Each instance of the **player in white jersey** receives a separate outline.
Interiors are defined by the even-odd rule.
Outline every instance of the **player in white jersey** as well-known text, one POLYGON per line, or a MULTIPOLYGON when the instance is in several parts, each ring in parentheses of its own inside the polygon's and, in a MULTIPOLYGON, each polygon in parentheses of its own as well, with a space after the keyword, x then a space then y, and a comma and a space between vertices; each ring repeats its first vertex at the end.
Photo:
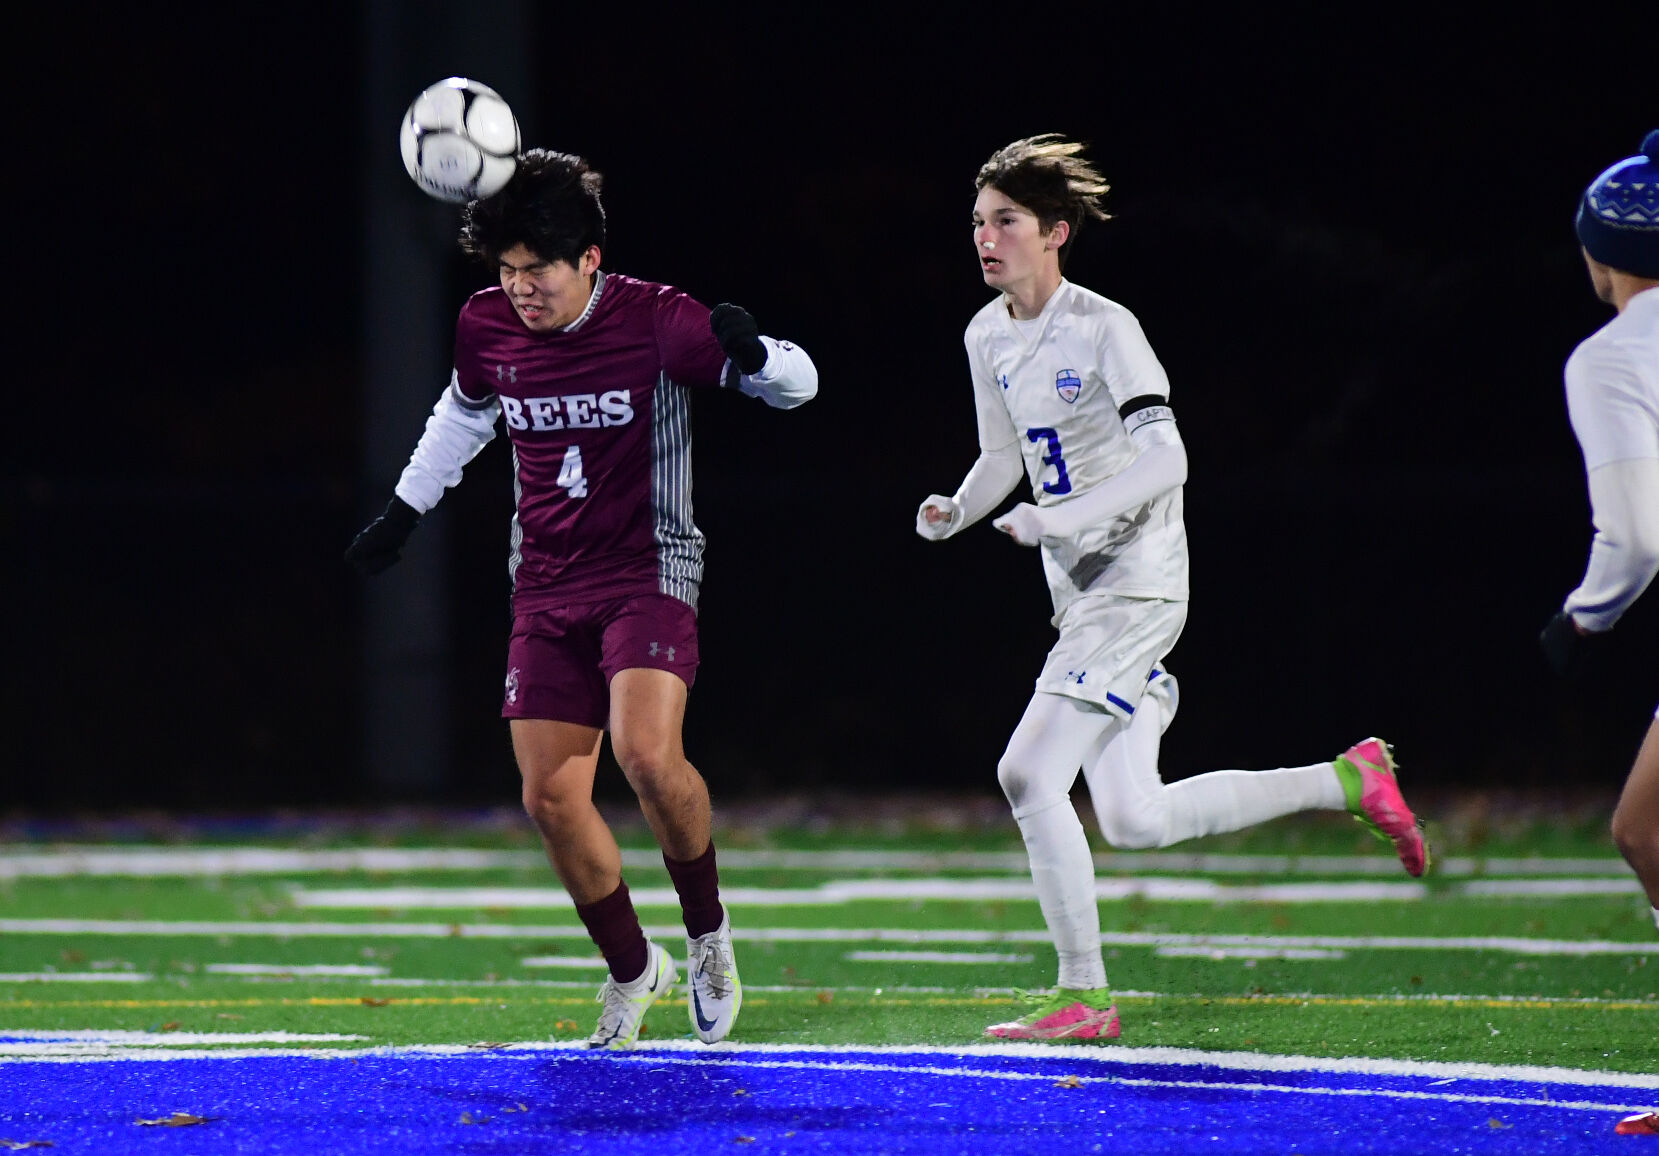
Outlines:
MULTIPOLYGON (((1582 197, 1575 224, 1596 296, 1616 309, 1616 317, 1579 345, 1568 360, 1564 374, 1570 419, 1584 456, 1595 530, 1585 577, 1543 631, 1542 644, 1553 667, 1566 677, 1580 673, 1608 632, 1659 573, 1659 129, 1645 138, 1641 155, 1618 162, 1593 181, 1582 197)), ((1657 710, 1627 779, 1611 821, 1614 840, 1642 883, 1659 926, 1659 714, 1657 710)))
POLYGON ((1349 810, 1395 846, 1408 872, 1419 876, 1428 866, 1428 851, 1397 784, 1387 745, 1369 738, 1330 762, 1270 771, 1218 771, 1165 785, 1158 772, 1158 744, 1178 705, 1176 683, 1163 662, 1186 622, 1188 558, 1181 497, 1188 463, 1169 402, 1169 384, 1135 317, 1124 307, 1062 278, 1063 263, 1086 217, 1102 218, 1106 184, 1075 143, 1048 134, 1014 142, 995 153, 978 173, 973 235, 985 282, 999 294, 972 319, 966 332, 979 432, 980 455, 953 496, 931 495, 917 512, 916 532, 934 541, 957 533, 990 514, 1026 475, 1034 502, 1018 504, 992 523, 1022 545, 1039 546, 1060 636, 1037 679, 1035 692, 999 763, 997 774, 1021 830, 1042 909, 1060 959, 1057 985, 1020 1018, 986 1029, 995 1039, 1114 1039, 1121 1026, 1106 983, 1090 847, 1069 795, 1081 768, 1104 838, 1115 847, 1150 849, 1308 809, 1349 810))

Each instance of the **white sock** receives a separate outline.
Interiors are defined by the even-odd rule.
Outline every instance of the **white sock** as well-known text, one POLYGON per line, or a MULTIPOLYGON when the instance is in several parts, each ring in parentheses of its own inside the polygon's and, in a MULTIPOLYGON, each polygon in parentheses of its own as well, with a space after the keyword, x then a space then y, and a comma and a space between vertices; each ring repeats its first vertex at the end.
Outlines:
POLYGON ((1158 750, 1164 723, 1162 702, 1150 695, 1145 696, 1128 726, 1118 725, 1095 760, 1085 765, 1084 772, 1104 838, 1116 848, 1160 848, 1195 837, 1237 830, 1288 814, 1315 809, 1346 810, 1345 795, 1332 763, 1263 771, 1224 770, 1206 773, 1169 784, 1163 783, 1158 771, 1158 750))
POLYGON ((1085 752, 1097 743, 1110 719, 1080 702, 1041 692, 1033 697, 998 766, 998 778, 1010 802, 1027 850, 1035 889, 1059 959, 1058 987, 1087 990, 1108 986, 1100 944, 1099 919, 1092 859, 1086 834, 1069 797, 1085 752))
POLYGON ((1075 989, 1093 989, 1108 986, 1102 954, 1092 858, 1084 830, 1069 797, 1050 802, 1036 813, 1015 814, 1028 853, 1030 867, 1040 906, 1056 948, 1059 966, 1056 986, 1075 989))

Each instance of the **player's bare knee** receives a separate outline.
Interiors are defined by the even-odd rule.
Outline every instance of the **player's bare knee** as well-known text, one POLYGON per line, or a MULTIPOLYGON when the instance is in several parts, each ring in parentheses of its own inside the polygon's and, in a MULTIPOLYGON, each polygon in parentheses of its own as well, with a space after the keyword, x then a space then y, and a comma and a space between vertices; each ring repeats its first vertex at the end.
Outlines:
POLYGON ((556 788, 552 780, 535 776, 526 776, 521 793, 521 801, 525 811, 543 834, 551 838, 575 826, 586 811, 592 808, 591 799, 574 795, 556 788))
POLYGON ((659 779, 670 770, 671 764, 675 761, 666 743, 641 743, 631 742, 613 742, 613 753, 625 776, 638 787, 641 782, 659 779))
POLYGON ((1649 876, 1659 874, 1659 827, 1633 813, 1633 809, 1622 807, 1615 810, 1611 824, 1611 832, 1614 843, 1623 856, 1642 876, 1645 884, 1649 876))
POLYGON ((673 804, 685 792, 688 777, 695 774, 679 749, 668 744, 618 746, 615 750, 617 761, 638 798, 647 806, 664 806, 673 804))

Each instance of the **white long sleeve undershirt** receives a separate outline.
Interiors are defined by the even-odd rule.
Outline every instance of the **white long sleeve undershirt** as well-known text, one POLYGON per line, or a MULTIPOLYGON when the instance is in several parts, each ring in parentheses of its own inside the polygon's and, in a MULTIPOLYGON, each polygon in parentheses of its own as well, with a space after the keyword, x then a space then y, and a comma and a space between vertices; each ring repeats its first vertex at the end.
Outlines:
POLYGON ((1659 458, 1638 458, 1610 462, 1589 472, 1588 479, 1595 533, 1583 582, 1567 598, 1564 608, 1577 624, 1592 632, 1609 631, 1659 573, 1659 458))
POLYGON ((395 488, 397 496, 422 514, 436 506, 446 489, 459 483, 465 466, 493 439, 500 410, 499 400, 493 399, 483 407, 464 406, 458 399, 458 386, 453 382, 439 398, 412 455, 395 488))
POLYGON ((1011 493, 1024 475, 1023 461, 1017 445, 1012 443, 998 451, 982 451, 952 497, 958 512, 944 538, 960 532, 985 517, 1011 493))

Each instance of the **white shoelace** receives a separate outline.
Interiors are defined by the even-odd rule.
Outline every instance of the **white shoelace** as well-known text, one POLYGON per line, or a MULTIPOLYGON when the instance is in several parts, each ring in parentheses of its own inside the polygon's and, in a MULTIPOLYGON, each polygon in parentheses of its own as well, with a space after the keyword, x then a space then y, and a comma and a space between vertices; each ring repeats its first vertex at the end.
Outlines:
POLYGON ((732 993, 731 974, 733 967, 731 955, 717 934, 692 940, 692 965, 694 978, 706 983, 711 995, 717 999, 728 999, 732 993))

